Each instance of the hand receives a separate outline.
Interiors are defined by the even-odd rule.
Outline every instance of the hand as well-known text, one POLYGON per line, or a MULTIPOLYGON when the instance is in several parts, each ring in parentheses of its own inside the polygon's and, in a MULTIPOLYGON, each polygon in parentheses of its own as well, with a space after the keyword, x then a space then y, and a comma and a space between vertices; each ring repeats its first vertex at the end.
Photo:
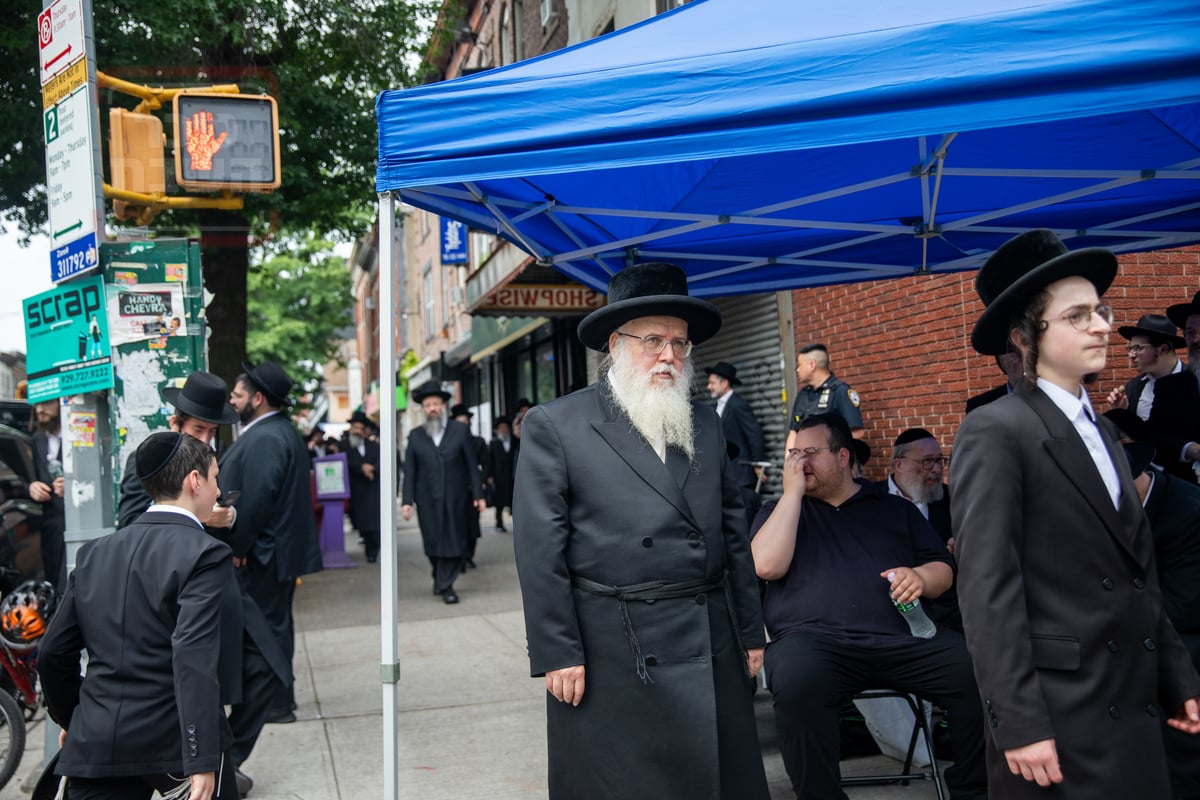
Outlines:
POLYGON ((750 677, 755 679, 762 667, 765 649, 760 647, 758 648, 751 648, 746 651, 747 665, 750 677))
POLYGON ((580 703, 584 694, 585 684, 585 666, 577 665, 547 672, 545 676, 547 691, 560 701, 565 702, 577 707, 580 703))
POLYGON ((412 517, 413 513, 413 505, 402 505, 401 510, 402 517, 404 521, 410 521, 412 517))
POLYGON ((227 136, 227 132, 223 132, 218 136, 214 136, 214 131, 212 123, 213 116, 211 112, 196 112, 185 122, 185 137, 186 149, 192 161, 192 169, 196 171, 211 171, 213 157, 221 147, 227 136))
POLYGON ((240 557, 233 556, 232 560, 234 568, 240 568, 244 566, 246 562, 246 557, 240 557))
POLYGON ((1170 726, 1189 734, 1196 734, 1200 732, 1200 698, 1192 698, 1185 701, 1184 705, 1166 722, 1170 726))
POLYGON ((52 490, 50 486, 44 482, 40 481, 34 481, 29 484, 29 494, 31 499, 39 503, 44 503, 50 500, 52 494, 52 490))
POLYGON ((486 500, 482 498, 473 501, 474 508, 481 513, 486 509, 486 500))
POLYGON ((914 569, 907 567, 893 567, 880 573, 881 578, 888 578, 889 574, 894 574, 894 579, 891 583, 891 595, 894 601, 903 604, 908 604, 921 597, 925 590, 925 581, 914 569))
POLYGON ((206 524, 211 527, 218 528, 228 528, 232 526, 234 512, 232 507, 227 507, 214 504, 206 524))
POLYGON ((955 540, 953 536, 946 541, 947 550, 952 554, 954 553, 955 540))
POLYGON ((363 475, 369 480, 374 480, 376 472, 374 465, 370 464, 364 463, 361 468, 363 475))
POLYGON ((1110 409, 1128 409, 1129 403, 1127 395, 1124 386, 1118 386, 1111 391, 1107 397, 1107 403, 1110 409))
POLYGON ((1200 444, 1194 443, 1189 443, 1186 447, 1184 453, 1184 460, 1187 462, 1193 462, 1200 461, 1200 444))
POLYGON ((61 476, 53 479, 53 493, 59 497, 64 497, 65 493, 65 478, 61 476))
POLYGON ((806 479, 803 470, 806 458, 803 454, 798 451, 794 453, 789 453, 785 459, 782 470, 783 494, 794 494, 800 497, 804 497, 806 490, 806 479))
POLYGON ((65 728, 60 730, 58 738, 58 744, 60 751, 65 745, 67 735, 67 731, 65 728))
POLYGON ((1059 765, 1054 739, 1046 739, 1021 747, 1005 750, 1004 752, 1010 771, 1015 775, 1021 775, 1026 781, 1035 782, 1040 786, 1045 787, 1063 782, 1063 778, 1059 765))
POLYGON ((189 776, 190 786, 190 796, 191 800, 210 800, 213 796, 216 784, 215 772, 207 772, 205 773, 200 773, 189 776))

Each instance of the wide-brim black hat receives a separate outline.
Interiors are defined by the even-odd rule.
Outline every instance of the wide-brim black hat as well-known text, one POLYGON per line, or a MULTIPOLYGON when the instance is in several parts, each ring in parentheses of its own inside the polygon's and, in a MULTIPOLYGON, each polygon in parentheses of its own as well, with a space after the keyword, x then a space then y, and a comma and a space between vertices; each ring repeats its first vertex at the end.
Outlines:
POLYGON ((273 405, 278 406, 288 405, 288 396, 294 384, 283 368, 273 362, 264 360, 256 366, 248 361, 242 361, 241 365, 243 371, 273 405))
POLYGON ((359 410, 352 413, 349 422, 350 424, 359 423, 369 428, 375 428, 376 424, 370 417, 360 410, 359 410))
POLYGON ((431 379, 422 384, 413 390, 413 398, 418 403, 422 403, 425 398, 432 396, 440 396, 444 402, 448 402, 451 398, 451 393, 444 391, 439 381, 431 379))
POLYGON ((172 386, 162 389, 162 396, 164 401, 190 417, 216 424, 233 424, 239 420, 237 412, 228 402, 229 391, 226 383, 218 376, 205 372, 194 372, 189 375, 181 388, 172 386))
POLYGON ((465 403, 459 403, 451 406, 449 413, 451 417, 465 416, 473 418, 474 414, 465 403))
POLYGON ((687 279, 683 270, 673 264, 654 262, 635 265, 624 269, 613 275, 608 284, 608 300, 606 305, 592 312, 579 323, 578 334, 580 341, 588 348, 602 352, 606 351, 610 335, 621 325, 636 318, 652 316, 669 316, 684 320, 688 326, 688 338, 694 344, 700 344, 719 332, 722 319, 720 310, 712 303, 688 296, 687 279))
POLYGON ((1049 285, 1064 278, 1078 276, 1089 280, 1101 296, 1108 288, 1117 274, 1118 264, 1115 254, 1101 248, 1086 248, 1070 252, 1055 233, 1047 229, 1036 229, 1016 236, 997 249, 979 271, 976 281, 976 291, 986 307, 972 331, 971 344, 977 352, 987 355, 999 355, 1007 352, 1010 326, 1014 316, 1034 297, 1049 285))
POLYGON ((704 372, 710 375, 715 374, 727 380, 731 386, 740 386, 742 383, 736 376, 737 371, 735 366, 727 362, 718 362, 714 367, 705 367, 704 372))
POLYGON ((1167 310, 1167 317, 1180 329, 1185 329, 1187 325, 1187 318, 1193 315, 1200 315, 1200 290, 1194 296, 1191 302, 1187 303, 1177 304, 1169 306, 1167 310))
MULTIPOLYGON (((1119 327, 1118 331, 1123 338, 1129 340, 1136 335, 1143 335, 1162 338, 1170 342, 1175 349, 1184 347, 1186 343, 1183 337, 1177 335, 1177 326, 1168 317, 1157 314, 1144 314, 1138 321, 1136 325, 1119 327)), ((1196 313, 1200 313, 1199 307, 1196 313)))

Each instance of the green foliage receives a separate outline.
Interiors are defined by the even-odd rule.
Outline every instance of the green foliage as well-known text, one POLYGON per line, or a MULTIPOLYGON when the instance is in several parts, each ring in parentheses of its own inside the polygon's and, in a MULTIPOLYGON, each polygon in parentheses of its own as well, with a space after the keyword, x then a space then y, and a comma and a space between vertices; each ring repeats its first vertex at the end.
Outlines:
MULTIPOLYGON (((138 83, 163 87, 216 83, 237 83, 243 91, 272 93, 278 100, 281 132, 282 187, 276 194, 247 196, 246 213, 254 229, 265 229, 268 216, 276 216, 285 231, 317 231, 344 241, 363 231, 375 202, 374 181, 377 141, 374 101, 380 90, 410 85, 425 26, 440 4, 428 0, 191 0, 182 3, 157 0, 92 0, 98 65, 105 72, 138 83)), ((45 226, 44 167, 36 26, 42 0, 4 0, 0 7, 0 100, 0 214, 27 234, 45 226)), ((161 225, 180 226, 194 225, 195 213, 178 211, 163 215, 161 225)), ((101 95, 101 106, 133 107, 137 100, 107 91, 101 95)))
POLYGON ((247 355, 252 362, 269 359, 285 365, 294 380, 308 391, 314 391, 322 381, 319 367, 337 358, 340 341, 339 331, 353 324, 351 278, 344 259, 334 255, 330 242, 310 239, 279 250, 264 260, 251 264, 247 278, 247 310, 248 314, 247 355))

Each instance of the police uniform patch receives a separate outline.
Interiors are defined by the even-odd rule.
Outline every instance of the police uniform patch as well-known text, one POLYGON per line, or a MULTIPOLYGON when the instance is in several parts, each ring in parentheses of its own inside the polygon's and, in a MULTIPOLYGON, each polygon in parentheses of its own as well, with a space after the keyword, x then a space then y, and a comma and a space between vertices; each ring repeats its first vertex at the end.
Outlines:
POLYGON ((848 389, 847 394, 848 398, 853 406, 857 409, 860 405, 860 398, 857 392, 852 389, 848 389))

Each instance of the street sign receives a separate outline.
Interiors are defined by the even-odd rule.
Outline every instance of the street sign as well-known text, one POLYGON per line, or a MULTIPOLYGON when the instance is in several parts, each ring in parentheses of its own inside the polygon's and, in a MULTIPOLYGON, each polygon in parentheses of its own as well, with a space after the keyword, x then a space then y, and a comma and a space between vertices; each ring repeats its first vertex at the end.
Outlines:
POLYGON ((46 150, 46 174, 51 246, 51 280, 58 282, 98 267, 98 234, 102 232, 102 205, 99 170, 99 128, 93 88, 95 83, 90 0, 54 0, 38 15, 38 35, 43 97, 43 127, 46 150))
POLYGON ((280 186, 280 161, 277 105, 273 97, 262 95, 199 93, 185 92, 175 96, 173 102, 176 180, 180 186, 190 191, 210 191, 225 189, 247 192, 269 192, 280 186))
POLYGON ((26 338, 28 397, 30 403, 111 388, 114 383, 105 302, 105 293, 102 277, 96 276, 71 282, 26 299, 22 303, 26 338))
POLYGON ((468 263, 467 231, 464 223, 445 217, 440 217, 441 262, 443 265, 464 264, 468 263))

